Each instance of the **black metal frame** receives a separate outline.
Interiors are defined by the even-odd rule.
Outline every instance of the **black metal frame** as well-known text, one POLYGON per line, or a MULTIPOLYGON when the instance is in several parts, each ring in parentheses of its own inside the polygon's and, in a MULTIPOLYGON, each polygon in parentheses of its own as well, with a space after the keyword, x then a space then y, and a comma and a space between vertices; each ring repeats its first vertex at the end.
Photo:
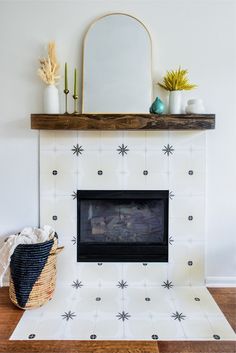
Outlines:
POLYGON ((168 262, 168 237, 169 191, 167 190, 124 190, 78 190, 77 193, 77 261, 86 262, 168 262), (164 240, 161 244, 155 243, 111 243, 113 244, 101 242, 93 243, 80 242, 80 200, 84 199, 89 200, 89 199, 93 200, 100 199, 98 200, 117 199, 162 199, 164 202, 164 240))

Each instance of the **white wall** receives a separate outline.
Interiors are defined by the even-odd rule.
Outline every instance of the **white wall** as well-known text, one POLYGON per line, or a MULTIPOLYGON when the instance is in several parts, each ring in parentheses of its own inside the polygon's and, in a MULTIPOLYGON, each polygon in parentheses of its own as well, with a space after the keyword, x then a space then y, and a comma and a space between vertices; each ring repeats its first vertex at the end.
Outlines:
MULTIPOLYGON (((97 17, 109 12, 125 12, 136 16, 143 21, 150 31, 153 39, 153 77, 158 80, 167 69, 182 66, 189 69, 191 80, 199 85, 198 90, 186 94, 185 98, 192 97, 203 97, 208 112, 216 113, 216 130, 208 132, 207 173, 207 219, 206 276, 213 282, 232 282, 235 277, 236 265, 235 255, 236 201, 235 181, 236 177, 235 149, 236 125, 236 105, 235 101, 236 87, 235 22, 236 18, 234 1, 219 1, 207 0, 203 1, 183 0, 150 1, 146 0, 132 1, 98 1, 25 1, 12 1, 0 2, 0 158, 0 234, 6 234, 18 230, 27 225, 38 226, 38 133, 30 129, 30 113, 42 111, 42 95, 43 87, 36 74, 38 58, 42 56, 45 44, 54 38, 57 42, 59 59, 62 65, 67 61, 71 70, 76 65, 81 69, 81 58, 82 38, 89 23, 97 17)), ((163 97, 163 92, 155 92, 163 97)))

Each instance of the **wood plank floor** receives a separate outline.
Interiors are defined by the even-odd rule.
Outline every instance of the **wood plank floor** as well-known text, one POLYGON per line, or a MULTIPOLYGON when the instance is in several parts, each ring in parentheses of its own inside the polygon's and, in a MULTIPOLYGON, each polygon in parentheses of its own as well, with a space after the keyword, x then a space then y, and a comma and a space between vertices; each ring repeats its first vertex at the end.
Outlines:
MULTIPOLYGON (((22 315, 23 311, 17 308, 10 302, 8 294, 8 288, 0 288, 0 353, 102 353, 180 353, 236 353, 236 342, 194 342, 184 341, 180 342, 174 341, 145 342, 131 341, 98 341, 96 342, 86 341, 9 341, 8 339, 22 315)), ((236 330, 236 288, 210 288, 209 290, 225 315, 232 327, 236 330)))

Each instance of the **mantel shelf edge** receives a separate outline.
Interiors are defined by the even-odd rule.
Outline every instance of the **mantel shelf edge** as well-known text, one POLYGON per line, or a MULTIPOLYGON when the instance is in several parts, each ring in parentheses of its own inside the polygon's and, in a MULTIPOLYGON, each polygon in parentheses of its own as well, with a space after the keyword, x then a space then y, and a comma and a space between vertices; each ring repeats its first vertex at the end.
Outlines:
POLYGON ((140 114, 136 113, 134 114, 57 114, 31 114, 31 129, 46 130, 124 130, 206 130, 215 128, 215 114, 203 114, 199 115, 195 114, 182 114, 174 115, 167 114, 163 115, 147 114, 140 114))

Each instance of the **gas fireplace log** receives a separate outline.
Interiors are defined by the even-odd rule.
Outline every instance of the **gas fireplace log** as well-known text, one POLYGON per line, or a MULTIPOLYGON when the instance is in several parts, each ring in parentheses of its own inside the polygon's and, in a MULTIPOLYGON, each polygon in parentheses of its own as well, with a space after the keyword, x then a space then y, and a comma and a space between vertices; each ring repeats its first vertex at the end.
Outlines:
POLYGON ((97 218, 93 218, 91 221, 92 234, 95 235, 101 235, 105 234, 106 230, 106 225, 104 217, 95 217, 97 218))

